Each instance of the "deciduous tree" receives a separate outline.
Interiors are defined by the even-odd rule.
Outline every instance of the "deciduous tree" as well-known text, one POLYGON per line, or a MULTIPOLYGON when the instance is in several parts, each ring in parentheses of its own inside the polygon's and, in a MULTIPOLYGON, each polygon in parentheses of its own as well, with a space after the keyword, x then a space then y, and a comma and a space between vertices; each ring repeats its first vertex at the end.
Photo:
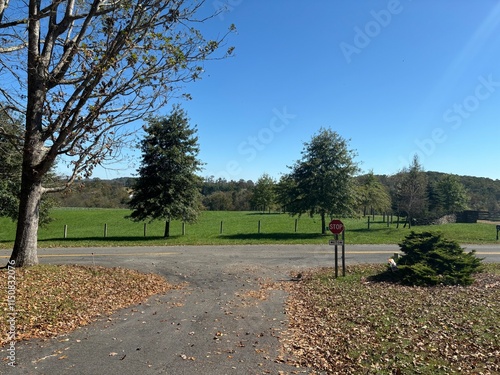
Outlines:
POLYGON ((131 0, 123 1, 101 0, 36 0, 16 1, 0 0, 0 75, 2 82, 0 89, 0 108, 15 111, 24 118, 20 204, 15 242, 11 258, 18 266, 37 264, 37 235, 41 194, 63 189, 74 181, 77 176, 89 177, 95 166, 116 157, 127 134, 125 127, 165 104, 183 83, 199 78, 203 70, 200 62, 209 58, 222 58, 225 54, 217 54, 227 34, 208 41, 196 27, 207 20, 207 16, 199 16, 204 1, 170 0, 131 0), (64 156, 72 171, 61 187, 46 187, 42 182, 44 177, 58 159, 64 156))
POLYGON ((372 170, 369 173, 361 178, 359 186, 359 200, 363 210, 363 214, 366 215, 368 209, 372 209, 379 212, 385 212, 391 209, 391 199, 386 187, 380 183, 380 182, 374 175, 372 170))
POLYGON ((256 181, 255 187, 253 191, 252 202, 255 207, 260 209, 263 211, 270 210, 272 205, 275 203, 275 186, 276 184, 273 178, 266 173, 265 173, 256 181))

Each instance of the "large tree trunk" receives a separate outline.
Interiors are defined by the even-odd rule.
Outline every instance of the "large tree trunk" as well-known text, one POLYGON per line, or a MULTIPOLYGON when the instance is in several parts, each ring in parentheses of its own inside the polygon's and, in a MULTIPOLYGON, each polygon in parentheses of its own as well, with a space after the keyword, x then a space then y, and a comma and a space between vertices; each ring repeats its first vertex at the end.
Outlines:
POLYGON ((325 212, 321 212, 321 216, 322 230, 321 232, 323 235, 326 234, 326 223, 325 212))
POLYGON ((41 198, 43 191, 41 181, 34 181, 23 175, 22 187, 21 189, 19 213, 18 218, 16 236, 13 251, 10 260, 15 262, 16 267, 32 266, 38 264, 37 249, 37 239, 39 219, 39 210, 41 198))

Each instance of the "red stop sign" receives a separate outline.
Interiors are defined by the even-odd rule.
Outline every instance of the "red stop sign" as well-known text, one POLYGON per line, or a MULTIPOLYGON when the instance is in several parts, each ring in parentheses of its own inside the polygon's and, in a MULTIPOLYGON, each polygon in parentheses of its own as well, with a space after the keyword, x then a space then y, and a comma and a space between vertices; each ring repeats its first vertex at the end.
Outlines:
POLYGON ((335 219, 329 223, 329 227, 330 231, 334 234, 339 234, 343 232, 344 230, 344 226, 342 222, 342 221, 335 219))

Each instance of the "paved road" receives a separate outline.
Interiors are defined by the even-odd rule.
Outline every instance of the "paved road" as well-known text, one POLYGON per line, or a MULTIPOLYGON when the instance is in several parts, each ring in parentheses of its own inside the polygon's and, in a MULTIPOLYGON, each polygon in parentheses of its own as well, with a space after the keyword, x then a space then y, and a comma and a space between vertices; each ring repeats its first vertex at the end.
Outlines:
MULTIPOLYGON (((258 291, 262 280, 276 281, 281 280, 290 281, 290 275, 310 267, 334 265, 333 246, 323 245, 262 245, 256 246, 210 246, 93 248, 39 249, 41 263, 63 264, 70 263, 125 267, 162 274, 172 283, 187 283, 184 288, 150 298, 146 303, 123 310, 68 335, 45 341, 18 342, 16 349, 17 368, 13 370, 4 363, 0 364, 0 373, 27 374, 163 374, 218 374, 282 374, 310 373, 307 369, 293 367, 276 361, 280 354, 279 337, 287 325, 287 317, 284 312, 285 292, 273 291, 267 299, 254 298, 252 293, 258 291)), ((350 246, 346 248, 346 264, 385 262, 399 247, 390 245, 350 246)), ((474 246, 487 261, 500 261, 500 246, 474 246)), ((7 356, 2 350, 1 357, 7 356)))
MULTIPOLYGON (((176 259, 186 257, 190 262, 195 257, 207 257, 215 259, 238 259, 242 262, 273 264, 284 264, 300 267, 331 266, 334 261, 334 246, 324 245, 269 245, 179 246, 133 247, 68 248, 61 248, 39 249, 38 253, 41 263, 63 264, 68 263, 89 264, 93 262, 105 265, 117 265, 123 262, 133 267, 141 267, 147 262, 156 263, 165 257, 176 259)), ((399 247, 395 245, 346 245, 346 264, 385 262, 389 256, 399 251, 399 247)), ((500 262, 500 244, 490 244, 488 245, 462 245, 467 250, 475 249, 479 257, 484 258, 486 262, 500 262)), ((341 250, 339 245, 339 260, 341 250)), ((0 257, 6 258, 7 254, 0 257)))

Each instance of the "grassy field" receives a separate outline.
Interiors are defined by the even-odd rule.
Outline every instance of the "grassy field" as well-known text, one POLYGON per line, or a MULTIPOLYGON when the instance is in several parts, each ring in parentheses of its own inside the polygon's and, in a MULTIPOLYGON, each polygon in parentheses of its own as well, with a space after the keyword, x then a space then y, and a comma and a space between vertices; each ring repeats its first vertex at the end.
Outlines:
MULTIPOLYGON (((197 224, 185 224, 183 233, 183 224, 177 220, 171 223, 171 237, 163 239, 164 221, 147 222, 146 237, 144 231, 144 223, 136 223, 124 217, 130 212, 124 209, 62 209, 54 209, 51 215, 54 221, 39 230, 39 247, 80 246, 122 246, 145 245, 197 245, 282 243, 297 244, 325 244, 333 235, 321 235, 321 221, 319 217, 311 218, 305 215, 297 219, 297 231, 295 231, 296 217, 292 217, 287 214, 271 214, 255 212, 223 212, 209 211, 203 212, 197 224), (107 236, 103 237, 105 224, 107 228, 107 236), (64 229, 67 225, 67 237, 64 239, 64 229)), ((367 228, 367 218, 355 219, 350 218, 342 219, 346 229, 345 234, 346 243, 361 244, 378 244, 399 243, 409 232, 409 228, 397 227, 395 223, 388 225, 382 221, 382 216, 376 216, 374 221, 371 217, 370 229, 367 228)), ((483 223, 475 224, 449 224, 437 226, 420 226, 412 228, 416 231, 441 231, 447 238, 456 240, 461 243, 497 243, 495 225, 483 223)), ((15 223, 5 218, 0 218, 0 248, 11 248, 15 235, 15 223)))

